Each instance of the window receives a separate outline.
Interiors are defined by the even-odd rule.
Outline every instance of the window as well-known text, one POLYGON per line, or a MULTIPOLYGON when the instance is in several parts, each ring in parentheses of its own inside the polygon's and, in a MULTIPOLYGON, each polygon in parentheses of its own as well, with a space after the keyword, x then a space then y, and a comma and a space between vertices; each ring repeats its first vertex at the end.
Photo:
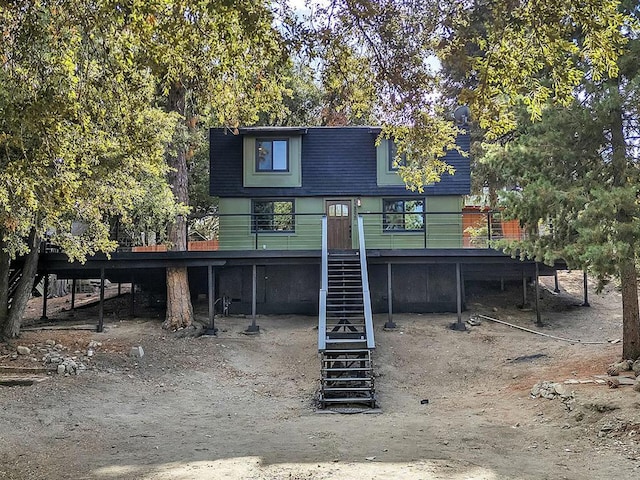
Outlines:
POLYGON ((294 213, 294 204, 292 200, 254 200, 252 203, 252 232, 295 232, 294 213))
POLYGON ((397 171, 399 166, 406 166, 406 153, 403 153, 398 157, 397 145, 393 140, 389 139, 388 142, 388 160, 389 162, 388 167, 389 171, 397 171))
POLYGON ((424 219, 423 215, 424 209, 424 199, 383 199, 383 231, 424 231, 424 219))
POLYGON ((256 172, 286 172, 289 170, 288 149, 288 139, 256 139, 256 172))

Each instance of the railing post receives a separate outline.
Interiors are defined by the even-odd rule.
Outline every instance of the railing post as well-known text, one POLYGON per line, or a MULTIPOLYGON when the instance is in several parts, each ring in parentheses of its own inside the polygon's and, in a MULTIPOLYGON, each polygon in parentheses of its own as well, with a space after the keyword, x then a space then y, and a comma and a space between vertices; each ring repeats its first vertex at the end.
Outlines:
POLYGON ((491 219, 492 213, 489 209, 489 211, 487 211, 487 238, 488 242, 487 244, 487 248, 490 248, 491 242, 492 232, 491 219))

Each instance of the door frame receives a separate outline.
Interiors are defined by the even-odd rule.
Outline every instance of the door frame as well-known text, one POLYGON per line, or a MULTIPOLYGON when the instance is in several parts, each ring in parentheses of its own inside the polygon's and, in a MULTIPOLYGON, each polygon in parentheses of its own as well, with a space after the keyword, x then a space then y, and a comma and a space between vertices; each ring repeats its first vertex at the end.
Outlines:
MULTIPOLYGON (((352 198, 344 197, 338 197, 334 198, 324 198, 324 208, 327 219, 327 231, 328 249, 339 250, 349 250, 353 249, 353 233, 352 235, 354 214, 353 215, 354 202, 352 198), (345 217, 344 216, 330 215, 330 203, 344 205, 348 205, 348 215, 345 217), (334 233, 333 228, 337 228, 336 218, 343 218, 347 218, 347 230, 340 233, 334 233)), ((339 228, 344 228, 344 225, 339 228)))

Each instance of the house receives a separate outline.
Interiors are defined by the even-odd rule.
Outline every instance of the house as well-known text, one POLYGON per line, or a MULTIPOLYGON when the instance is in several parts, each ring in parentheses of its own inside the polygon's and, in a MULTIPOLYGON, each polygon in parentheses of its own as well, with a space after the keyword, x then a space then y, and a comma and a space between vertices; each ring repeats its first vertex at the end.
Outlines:
MULTIPOLYGON (((220 294, 234 299, 233 306, 238 311, 248 311, 252 276, 249 265, 257 265, 257 310, 262 313, 298 313, 317 314, 320 276, 321 220, 326 216, 328 250, 357 250, 359 242, 357 219, 361 216, 368 259, 373 312, 400 311, 456 311, 456 263, 451 255, 463 249, 462 197, 470 192, 470 159, 456 151, 447 151, 445 161, 456 169, 453 175, 445 174, 438 183, 426 186, 423 193, 409 191, 396 171, 393 142, 385 139, 375 145, 381 129, 373 127, 256 127, 232 132, 227 129, 210 129, 210 194, 219 197, 219 252, 234 255, 244 252, 247 259, 244 266, 232 261, 218 272, 217 289, 220 294)), ((469 134, 461 133, 456 140, 463 151, 469 151, 469 134)))

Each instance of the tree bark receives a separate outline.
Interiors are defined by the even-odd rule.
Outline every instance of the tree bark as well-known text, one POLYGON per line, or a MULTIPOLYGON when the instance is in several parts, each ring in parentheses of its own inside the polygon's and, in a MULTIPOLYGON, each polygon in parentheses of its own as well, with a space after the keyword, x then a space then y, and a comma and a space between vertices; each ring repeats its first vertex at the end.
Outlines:
POLYGON ((28 239, 30 250, 24 258, 24 262, 22 268, 22 275, 19 280, 11 302, 11 306, 8 310, 8 315, 2 330, 2 335, 4 339, 14 338, 19 335, 22 318, 32 291, 34 281, 37 271, 40 243, 40 239, 35 229, 32 229, 28 239))
MULTIPOLYGON (((619 269, 621 285, 623 316, 623 359, 638 359, 640 355, 640 320, 638 298, 637 269, 635 262, 635 249, 636 241, 632 234, 627 234, 625 238, 619 238, 629 245, 627 256, 619 261, 619 269)), ((628 180, 628 171, 627 146, 625 136, 623 118, 623 110, 618 79, 613 79, 609 90, 612 107, 610 115, 613 177, 613 187, 626 187, 628 180)), ((622 207, 616 214, 617 222, 621 224, 634 222, 632 215, 622 207)), ((625 227, 624 232, 632 230, 625 227)))
MULTIPOLYGON (((188 271, 186 267, 167 268, 167 302, 166 315, 163 328, 171 330, 189 327, 193 322, 193 310, 191 302, 188 278, 188 271)), ((168 149, 177 153, 168 155, 168 162, 172 170, 169 174, 169 179, 175 199, 184 205, 188 205, 188 180, 187 157, 187 145, 177 144, 168 149)), ((170 243, 170 251, 187 251, 187 219, 181 215, 176 218, 174 223, 170 227, 168 233, 168 239, 170 243)), ((185 89, 180 85, 174 85, 169 94, 169 109, 185 116, 185 89)), ((189 127, 189 119, 185 119, 185 126, 189 127)))
POLYGON ((5 242, 2 241, 0 236, 0 333, 4 331, 4 328, 8 320, 9 304, 9 281, 11 260, 9 254, 4 251, 5 246, 5 242))
POLYGON ((620 268, 621 290, 623 309, 623 359, 630 359, 635 360, 640 358, 640 317, 638 297, 637 272, 634 259, 632 258, 622 264, 620 268))

